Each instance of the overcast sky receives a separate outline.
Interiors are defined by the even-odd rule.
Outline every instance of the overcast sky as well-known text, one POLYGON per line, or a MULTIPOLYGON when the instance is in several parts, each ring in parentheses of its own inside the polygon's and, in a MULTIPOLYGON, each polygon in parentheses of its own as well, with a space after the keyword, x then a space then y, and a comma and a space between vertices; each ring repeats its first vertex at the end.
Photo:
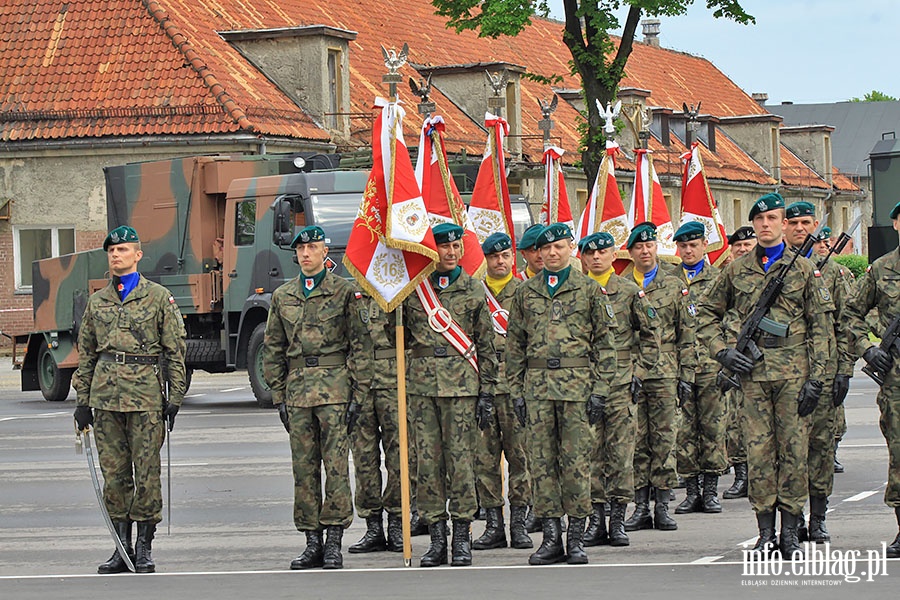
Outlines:
MULTIPOLYGON (((874 89, 900 99, 900 66, 897 61, 900 50, 900 0, 742 0, 741 5, 756 18, 756 25, 745 26, 723 19, 714 19, 703 0, 698 0, 686 16, 673 18, 661 17, 661 46, 705 57, 748 93, 761 92, 769 94, 768 105, 777 105, 784 101, 799 103, 830 103, 863 96, 874 89)), ((550 0, 554 18, 563 18, 562 0, 550 0)), ((627 11, 623 11, 619 19, 623 22, 627 11)), ((639 26, 637 40, 641 39, 639 26)))

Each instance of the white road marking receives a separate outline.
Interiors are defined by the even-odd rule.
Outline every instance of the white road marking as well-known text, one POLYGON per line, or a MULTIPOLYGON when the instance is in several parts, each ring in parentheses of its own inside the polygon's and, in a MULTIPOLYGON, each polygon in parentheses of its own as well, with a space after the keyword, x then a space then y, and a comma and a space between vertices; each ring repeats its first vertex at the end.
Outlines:
POLYGON ((197 394, 191 394, 183 396, 186 398, 189 398, 202 397, 206 395, 207 394, 199 393, 197 394))
POLYGON ((32 415, 19 415, 8 417, 0 418, 0 422, 19 420, 30 419, 34 419, 49 418, 61 415, 71 415, 71 413, 64 411, 57 411, 59 412, 44 413, 32 415))
POLYGON ((221 390, 220 389, 220 393, 224 393, 231 392, 240 391, 246 389, 246 387, 234 387, 236 388, 232 388, 221 390))
POLYGON ((870 444, 848 444, 840 443, 840 449, 853 448, 879 448, 886 447, 886 443, 870 444))
POLYGON ((742 542, 738 544, 737 545, 741 547, 745 547, 750 546, 755 544, 758 539, 758 537, 753 537, 749 539, 742 542))
POLYGON ((695 560, 690 564, 710 564, 724 557, 725 556, 705 556, 695 560))
POLYGON ((863 492, 857 494, 844 500, 844 502, 857 502, 865 499, 878 493, 878 490, 872 490, 863 492))

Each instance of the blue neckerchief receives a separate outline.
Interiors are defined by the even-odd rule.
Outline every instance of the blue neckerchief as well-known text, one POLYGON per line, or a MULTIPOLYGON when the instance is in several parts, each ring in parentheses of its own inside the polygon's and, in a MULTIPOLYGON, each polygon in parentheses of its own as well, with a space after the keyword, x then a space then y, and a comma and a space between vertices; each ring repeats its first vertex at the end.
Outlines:
POLYGON ((811 248, 807 254, 806 254, 805 258, 810 259, 814 251, 815 250, 811 248))
POLYGON ((786 247, 784 242, 781 243, 773 247, 763 248, 760 257, 760 263, 764 271, 767 273, 772 264, 773 264, 783 256, 786 247))
POLYGON ((659 264, 657 263, 655 267, 650 271, 644 274, 643 279, 643 287, 646 288, 649 284, 653 282, 658 273, 659 269, 659 264))
POLYGON ((692 266, 683 263, 683 268, 685 272, 686 276, 689 282, 694 279, 703 269, 705 265, 705 260, 701 260, 700 262, 692 266))
POLYGON ((442 272, 434 271, 431 275, 432 284, 436 287, 441 290, 445 289, 457 280, 462 270, 459 265, 452 270, 447 272, 442 272), (442 278, 446 281, 446 285, 441 286, 442 278))
POLYGON ((553 297, 555 293, 567 279, 571 270, 571 266, 568 266, 557 272, 548 271, 545 267, 544 272, 544 277, 546 286, 551 297, 553 297), (555 277, 555 285, 551 286, 550 281, 552 277, 555 277))
POLYGON ((138 272, 134 272, 121 276, 113 276, 113 282, 121 301, 122 299, 123 302, 130 292, 135 289, 139 282, 140 276, 138 272))

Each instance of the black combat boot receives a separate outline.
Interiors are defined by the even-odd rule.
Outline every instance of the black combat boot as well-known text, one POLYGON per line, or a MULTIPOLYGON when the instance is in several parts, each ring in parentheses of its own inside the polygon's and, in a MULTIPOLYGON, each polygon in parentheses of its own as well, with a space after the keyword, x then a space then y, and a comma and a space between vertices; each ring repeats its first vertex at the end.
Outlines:
POLYGON ((501 507, 489 508, 486 509, 486 527, 482 535, 472 543, 472 550, 486 550, 507 547, 507 542, 502 505, 501 507))
POLYGON ((584 547, 591 547, 609 544, 609 536, 607 531, 605 503, 592 503, 592 512, 588 527, 584 534, 584 547))
POLYGON ((624 523, 627 504, 613 501, 609 524, 609 535, 610 545, 616 547, 630 546, 630 541, 627 535, 624 523))
POLYGON ((529 556, 529 565, 542 565, 553 564, 563 561, 566 557, 562 542, 562 535, 560 519, 559 517, 542 519, 543 540, 536 552, 529 556))
MULTIPOLYGON (((135 558, 132 546, 132 521, 127 520, 123 521, 114 521, 113 523, 119 538, 122 543, 129 558, 133 565, 135 558)), ((125 562, 121 556, 117 548, 109 559, 98 567, 98 574, 111 574, 125 572, 129 570, 125 562)))
POLYGON ((517 549, 533 548, 533 543, 528 533, 525 525, 527 510, 527 506, 510 506, 511 517, 510 530, 510 547, 517 549))
POLYGON ((532 506, 528 506, 527 509, 528 509, 526 518, 525 522, 526 532, 529 533, 536 533, 542 531, 542 524, 541 519, 538 519, 535 514, 532 506))
POLYGON ((834 457, 833 461, 834 465, 834 473, 844 473, 844 467, 839 461, 837 457, 837 452, 840 440, 836 439, 834 442, 834 457))
POLYGON ((802 510, 800 515, 798 515, 797 526, 797 532, 798 542, 801 543, 809 541, 809 531, 807 527, 806 520, 804 513, 803 514, 802 510))
POLYGON ((136 573, 155 573, 155 564, 152 559, 151 553, 152 543, 156 529, 156 523, 148 521, 139 521, 137 524, 137 539, 135 545, 135 557, 134 564, 136 573))
POLYGON ((292 561, 290 567, 293 570, 299 570, 323 567, 324 559, 323 534, 321 530, 306 531, 307 546, 303 553, 292 561))
POLYGON ((412 511, 410 519, 410 533, 411 537, 426 535, 430 534, 430 528, 420 517, 418 511, 412 511))
POLYGON ((378 511, 366 518, 367 530, 361 539, 356 543, 350 546, 348 550, 351 553, 365 553, 385 551, 387 547, 383 525, 383 520, 382 511, 378 511))
POLYGON ((703 508, 700 492, 699 478, 696 476, 690 476, 685 480, 686 493, 686 497, 675 509, 675 514, 686 514, 690 513, 701 512, 703 508))
POLYGON ((648 485, 635 490, 635 508, 630 518, 624 522, 625 531, 634 531, 653 528, 653 520, 649 511, 649 495, 650 489, 648 485))
POLYGON ((566 543, 566 562, 569 564, 588 564, 588 558, 584 549, 584 537, 586 517, 576 517, 568 516, 568 527, 566 543))
POLYGON ((775 512, 756 513, 757 524, 758 522, 759 537, 755 545, 751 551, 758 552, 766 556, 771 556, 777 548, 775 532, 775 512))
POLYGON ((402 515, 390 513, 388 515, 387 542, 387 550, 393 552, 403 552, 402 515))
POLYGON ((717 497, 718 475, 707 473, 703 477, 702 510, 705 513, 722 513, 722 507, 717 497))
POLYGON ((457 519, 452 520, 451 566, 470 566, 472 563, 471 546, 471 522, 457 519))
POLYGON ((734 463, 735 478, 731 487, 724 491, 723 496, 724 499, 734 499, 747 497, 748 493, 748 467, 746 462, 734 463))
POLYGON ((657 497, 654 509, 654 524, 656 529, 666 531, 677 530, 677 524, 673 518, 669 515, 668 502, 668 498, 669 490, 657 490, 657 497))
POLYGON ((420 561, 420 567, 435 567, 441 565, 447 564, 447 528, 446 521, 440 520, 428 526, 431 540, 429 548, 420 561))
POLYGON ((329 525, 326 529, 327 536, 324 547, 323 569, 343 569, 343 559, 341 549, 342 537, 344 529, 342 525, 329 525))
POLYGON ((827 497, 821 496, 810 496, 810 512, 808 532, 808 538, 810 542, 822 543, 830 541, 830 535, 825 525, 827 505, 827 497))
POLYGON ((895 513, 898 524, 898 533, 893 542, 887 546, 886 553, 886 558, 900 558, 900 507, 895 507, 895 513))
POLYGON ((802 548, 799 541, 797 529, 801 516, 792 514, 781 508, 780 548, 782 560, 793 560, 795 557, 795 553, 798 553, 797 558, 802 560, 803 556, 802 548))

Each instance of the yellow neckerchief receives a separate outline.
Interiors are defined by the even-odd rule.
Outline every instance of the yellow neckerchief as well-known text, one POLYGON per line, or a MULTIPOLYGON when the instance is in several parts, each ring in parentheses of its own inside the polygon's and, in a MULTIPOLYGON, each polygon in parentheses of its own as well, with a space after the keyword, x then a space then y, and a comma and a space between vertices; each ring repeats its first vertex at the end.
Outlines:
POLYGON ((485 281, 492 294, 496 297, 501 293, 504 288, 513 278, 513 274, 511 270, 505 277, 497 279, 487 275, 485 281))
POLYGON ((530 266, 526 266, 525 273, 527 278, 531 278, 535 276, 537 273, 531 270, 530 266))
POLYGON ((591 272, 588 273, 589 277, 594 280, 598 282, 601 286, 606 287, 611 275, 614 271, 613 267, 610 268, 602 274, 596 275, 591 272))
POLYGON ((643 289, 644 285, 643 287, 644 274, 640 272, 636 269, 634 269, 633 272, 633 277, 636 282, 641 289, 643 289))

